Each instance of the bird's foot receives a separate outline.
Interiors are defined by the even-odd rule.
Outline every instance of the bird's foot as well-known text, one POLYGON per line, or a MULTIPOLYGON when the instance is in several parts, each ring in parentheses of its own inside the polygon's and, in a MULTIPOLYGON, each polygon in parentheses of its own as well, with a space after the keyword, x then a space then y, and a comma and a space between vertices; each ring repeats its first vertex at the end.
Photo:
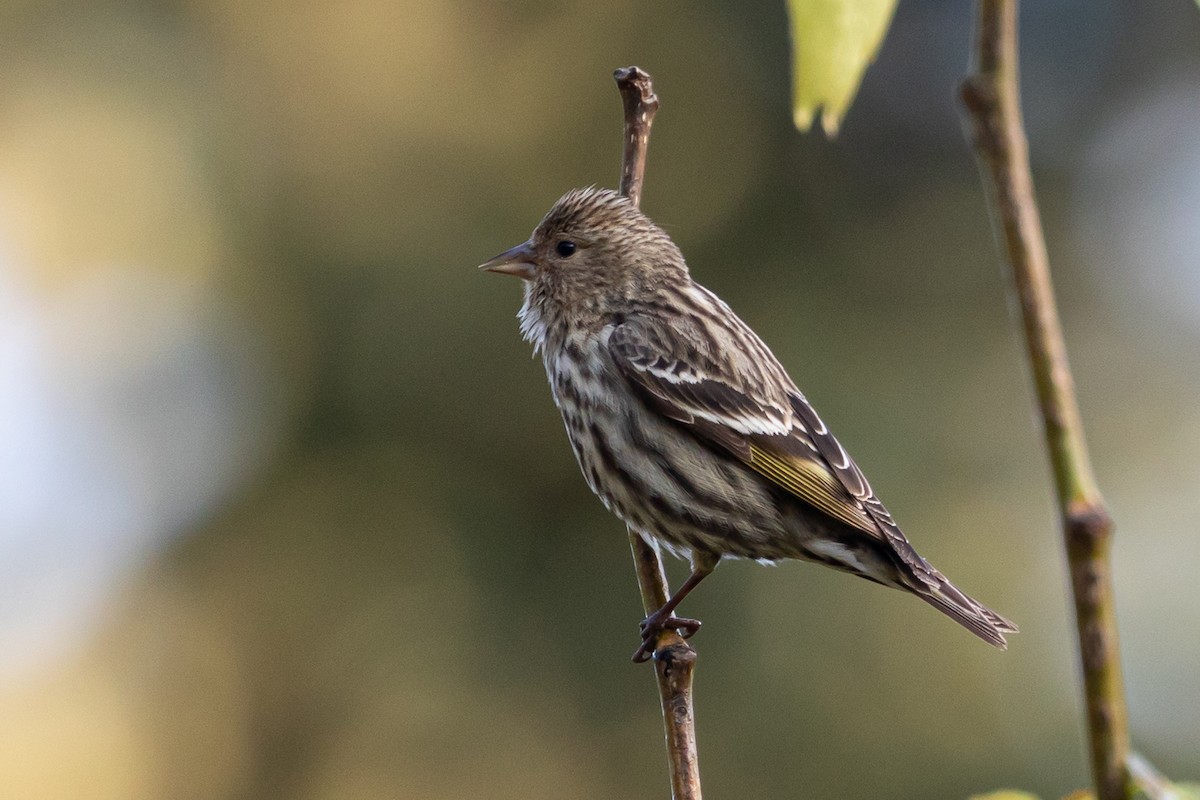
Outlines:
POLYGON ((642 663, 653 657, 659 634, 665 630, 676 630, 685 639, 689 638, 699 630, 702 624, 699 620, 655 612, 641 622, 640 627, 642 638, 642 643, 633 655, 632 660, 636 663, 642 663))

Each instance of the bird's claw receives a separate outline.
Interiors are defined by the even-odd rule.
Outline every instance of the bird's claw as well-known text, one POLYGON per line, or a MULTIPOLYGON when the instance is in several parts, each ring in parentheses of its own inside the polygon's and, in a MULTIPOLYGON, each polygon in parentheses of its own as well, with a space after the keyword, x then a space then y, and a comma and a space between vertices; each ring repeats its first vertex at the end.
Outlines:
POLYGON ((665 630, 676 630, 682 638, 687 639, 694 635, 700 628, 702 624, 699 620, 679 617, 672 615, 661 617, 656 613, 649 616, 640 623, 640 629, 642 637, 642 643, 633 655, 632 660, 636 663, 643 663, 653 657, 657 643, 658 635, 665 630))

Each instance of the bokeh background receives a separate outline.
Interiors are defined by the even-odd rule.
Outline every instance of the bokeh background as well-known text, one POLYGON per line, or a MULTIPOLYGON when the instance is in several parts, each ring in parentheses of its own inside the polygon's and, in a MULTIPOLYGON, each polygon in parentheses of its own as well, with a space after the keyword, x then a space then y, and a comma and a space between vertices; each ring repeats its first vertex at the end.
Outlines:
MULTIPOLYGON (((760 331, 857 459, 922 552, 968 590, 1023 625, 1008 654, 994 652, 918 602, 810 565, 725 565, 685 606, 703 621, 697 687, 703 776, 711 797, 954 798, 1007 784, 1058 795, 1086 782, 1073 638, 1048 476, 979 180, 953 100, 970 49, 970 3, 905 1, 837 141, 791 129, 783 2, 661 4, 518 2, 8 1, 0 5, 0 798, 657 798, 667 793, 659 714, 650 669, 629 664, 640 610, 624 532, 579 479, 541 370, 516 332, 517 283, 476 273, 474 265, 521 240, 566 188, 617 180, 621 118, 611 70, 633 62, 653 73, 663 105, 653 136, 644 206, 680 243, 694 272, 760 331)), ((1116 576, 1133 731, 1139 749, 1176 777, 1198 777, 1200 573, 1200 13, 1192 2, 1057 1, 1024 8, 1024 89, 1035 169, 1076 377, 1097 469, 1117 519, 1116 576)))

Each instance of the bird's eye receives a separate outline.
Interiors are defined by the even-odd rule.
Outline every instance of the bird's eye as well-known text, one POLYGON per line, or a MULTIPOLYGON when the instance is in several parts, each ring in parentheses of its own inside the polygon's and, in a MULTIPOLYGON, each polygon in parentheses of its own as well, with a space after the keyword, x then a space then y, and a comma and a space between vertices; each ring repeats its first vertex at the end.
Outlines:
POLYGON ((575 242, 568 240, 559 241, 555 248, 558 255, 565 258, 569 257, 575 253, 577 249, 575 242))

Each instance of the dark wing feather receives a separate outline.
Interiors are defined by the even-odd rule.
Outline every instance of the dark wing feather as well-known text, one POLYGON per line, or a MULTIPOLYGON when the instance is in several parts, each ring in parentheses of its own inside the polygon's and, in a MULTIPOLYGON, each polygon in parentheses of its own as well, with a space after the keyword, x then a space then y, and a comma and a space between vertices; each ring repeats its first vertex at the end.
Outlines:
MULTIPOLYGON (((773 482, 818 510, 877 538, 892 540, 883 532, 870 504, 879 504, 861 472, 775 363, 766 372, 750 362, 715 358, 711 348, 700 347, 659 322, 637 318, 618 325, 609 338, 609 349, 620 371, 665 416, 687 426, 700 437, 725 450, 773 482)), ((877 506, 894 530, 885 508, 877 506)))
MULTIPOLYGON (((698 437, 727 452, 812 507, 868 535, 898 562, 902 585, 991 644, 1005 648, 1003 633, 1017 631, 1016 625, 963 594, 914 551, 857 466, 766 349, 748 329, 739 326, 723 332, 734 340, 721 347, 711 333, 676 331, 660 320, 630 319, 614 328, 607 345, 617 368, 657 411, 691 429, 698 437)), ((880 581, 879 576, 860 570, 861 576, 880 581)))
POLYGON ((791 395, 792 406, 798 417, 810 432, 812 440, 833 472, 857 504, 874 523, 876 529, 883 537, 892 550, 910 567, 915 576, 930 585, 939 585, 942 578, 913 548, 886 508, 875 494, 861 470, 827 428, 804 397, 797 392, 791 395))

